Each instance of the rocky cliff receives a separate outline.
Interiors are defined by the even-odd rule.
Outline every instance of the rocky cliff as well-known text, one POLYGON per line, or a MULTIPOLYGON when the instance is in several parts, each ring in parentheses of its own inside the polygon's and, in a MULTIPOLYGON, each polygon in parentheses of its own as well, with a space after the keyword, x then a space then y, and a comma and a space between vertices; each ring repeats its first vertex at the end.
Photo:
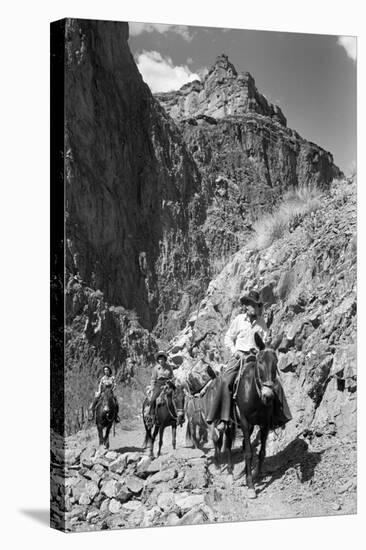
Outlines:
POLYGON ((332 155, 317 145, 304 139, 295 131, 287 127, 286 118, 278 106, 272 104, 257 90, 254 79, 248 72, 238 72, 225 55, 220 55, 202 82, 189 83, 176 92, 156 94, 157 98, 168 114, 177 121, 189 150, 203 176, 204 193, 209 206, 204 231, 210 254, 210 266, 221 267, 229 254, 237 251, 250 232, 254 220, 262 213, 269 210, 289 189, 316 186, 326 190, 334 179, 343 176, 334 164, 332 155))
POLYGON ((102 291, 109 303, 135 310, 144 326, 151 329, 157 322, 160 312, 173 308, 185 283, 192 278, 206 282, 208 270, 206 247, 200 228, 204 220, 204 212, 199 192, 201 176, 175 124, 153 97, 138 71, 128 47, 128 27, 126 23, 74 20, 68 20, 66 27, 65 108, 66 149, 65 154, 66 196, 67 271, 71 274, 78 274, 84 283, 93 289, 102 291))

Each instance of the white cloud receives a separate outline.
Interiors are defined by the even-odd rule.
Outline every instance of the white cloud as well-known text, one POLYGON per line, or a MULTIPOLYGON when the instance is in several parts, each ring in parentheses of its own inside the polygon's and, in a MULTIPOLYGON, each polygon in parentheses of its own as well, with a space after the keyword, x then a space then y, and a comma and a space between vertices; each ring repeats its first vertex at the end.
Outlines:
POLYGON ((136 60, 137 66, 144 80, 148 85, 153 93, 160 92, 164 92, 178 89, 186 83, 191 81, 200 79, 199 75, 191 72, 187 65, 179 66, 175 66, 169 57, 165 58, 158 52, 154 51, 144 52, 138 54, 136 60))
POLYGON ((356 61, 357 53, 357 41, 355 37, 349 36, 339 36, 337 42, 340 45, 346 50, 348 56, 355 61, 356 61))
POLYGON ((192 40, 193 36, 190 32, 187 26, 172 25, 168 24, 147 23, 143 23, 129 22, 129 31, 131 36, 136 36, 145 32, 151 33, 155 31, 162 34, 166 32, 172 32, 178 34, 188 41, 192 40))

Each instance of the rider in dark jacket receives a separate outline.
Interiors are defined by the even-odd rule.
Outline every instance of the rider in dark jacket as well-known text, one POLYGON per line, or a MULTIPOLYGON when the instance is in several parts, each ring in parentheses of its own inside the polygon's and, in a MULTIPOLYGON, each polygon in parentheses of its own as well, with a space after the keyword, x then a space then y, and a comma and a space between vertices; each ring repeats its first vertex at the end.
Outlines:
POLYGON ((151 386, 152 393, 150 399, 149 416, 152 423, 154 420, 155 414, 156 400, 158 396, 159 396, 164 385, 170 380, 173 384, 174 376, 173 369, 172 365, 168 363, 168 356, 164 351, 160 351, 156 354, 155 358, 157 362, 152 371, 151 386))

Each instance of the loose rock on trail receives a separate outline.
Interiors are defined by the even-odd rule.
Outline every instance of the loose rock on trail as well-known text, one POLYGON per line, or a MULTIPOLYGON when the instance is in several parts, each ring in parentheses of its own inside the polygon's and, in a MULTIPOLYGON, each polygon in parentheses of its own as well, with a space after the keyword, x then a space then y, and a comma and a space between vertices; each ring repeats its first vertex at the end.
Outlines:
POLYGON ((150 460, 142 446, 144 431, 142 425, 130 430, 117 429, 109 450, 98 447, 95 427, 67 438, 66 449, 62 449, 62 439, 54 435, 54 452, 51 458, 53 481, 51 514, 52 522, 62 523, 67 531, 79 531, 133 527, 144 527, 168 525, 180 525, 258 519, 283 518, 356 513, 356 479, 355 462, 356 446, 351 440, 344 440, 340 446, 337 440, 318 438, 314 441, 299 437, 282 451, 266 458, 263 478, 256 483, 257 499, 248 500, 243 471, 244 463, 239 439, 236 444, 234 454, 234 476, 227 476, 224 459, 220 470, 213 462, 213 449, 209 446, 202 450, 185 447, 185 428, 177 430, 177 451, 172 451, 170 434, 166 433, 161 457, 150 460), (60 482, 64 473, 65 485, 60 482))

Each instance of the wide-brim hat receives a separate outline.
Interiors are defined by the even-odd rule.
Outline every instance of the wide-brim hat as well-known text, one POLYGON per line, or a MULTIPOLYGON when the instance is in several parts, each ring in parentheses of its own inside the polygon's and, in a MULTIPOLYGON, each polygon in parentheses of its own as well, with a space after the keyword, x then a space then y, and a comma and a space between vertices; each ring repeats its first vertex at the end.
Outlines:
POLYGON ((243 305, 251 305, 255 307, 261 307, 263 304, 257 291, 251 290, 248 294, 244 295, 240 298, 240 304, 243 305))
POLYGON ((161 356, 165 357, 166 361, 168 358, 168 356, 166 352, 159 350, 161 351, 158 351, 155 355, 156 362, 161 356))

